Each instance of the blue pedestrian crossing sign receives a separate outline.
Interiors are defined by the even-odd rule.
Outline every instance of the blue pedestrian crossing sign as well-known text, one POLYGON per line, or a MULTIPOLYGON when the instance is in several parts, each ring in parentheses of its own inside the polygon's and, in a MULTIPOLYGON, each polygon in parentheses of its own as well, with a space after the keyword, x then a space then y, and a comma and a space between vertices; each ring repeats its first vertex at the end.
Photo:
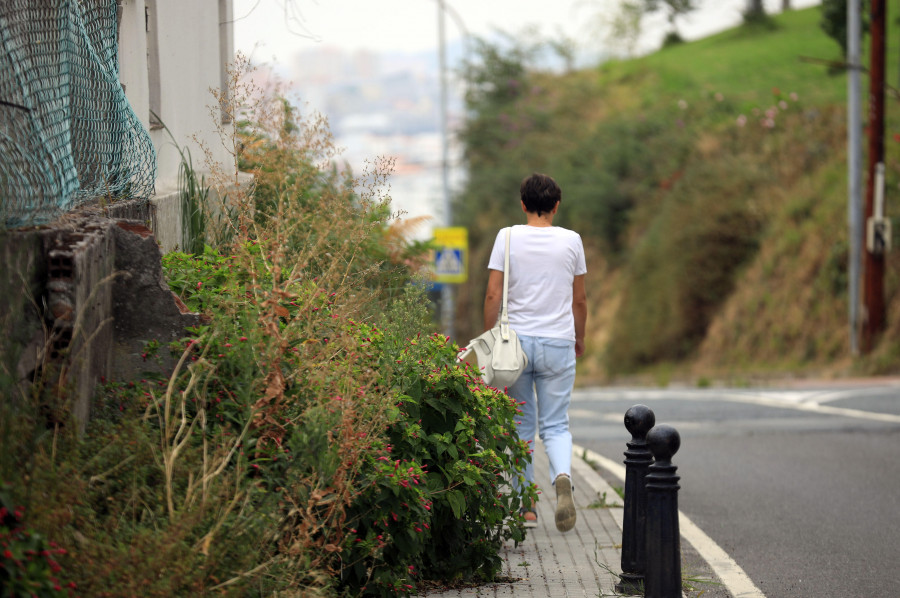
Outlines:
POLYGON ((433 269, 435 282, 442 283, 462 283, 467 280, 468 262, 468 242, 467 229, 463 227, 434 228, 434 244, 436 248, 434 254, 433 269))

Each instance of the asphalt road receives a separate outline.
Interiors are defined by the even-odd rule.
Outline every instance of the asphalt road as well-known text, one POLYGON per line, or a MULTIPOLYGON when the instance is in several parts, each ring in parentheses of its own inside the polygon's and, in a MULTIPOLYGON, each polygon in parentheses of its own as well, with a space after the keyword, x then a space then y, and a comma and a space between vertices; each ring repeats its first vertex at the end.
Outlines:
MULTIPOLYGON (((622 424, 625 411, 634 404, 646 404, 656 414, 656 422, 673 425, 681 435, 681 448, 673 459, 681 479, 678 507, 738 563, 767 598, 806 597, 813 598, 900 597, 900 382, 892 380, 879 384, 865 383, 782 389, 589 389, 576 391, 569 414, 575 443, 621 464, 629 435, 622 424)), ((725 588, 710 586, 704 596, 729 596, 725 588)), ((703 569, 702 559, 699 564, 686 546, 686 559, 692 568, 703 569)), ((623 485, 611 476, 614 485, 623 485)))

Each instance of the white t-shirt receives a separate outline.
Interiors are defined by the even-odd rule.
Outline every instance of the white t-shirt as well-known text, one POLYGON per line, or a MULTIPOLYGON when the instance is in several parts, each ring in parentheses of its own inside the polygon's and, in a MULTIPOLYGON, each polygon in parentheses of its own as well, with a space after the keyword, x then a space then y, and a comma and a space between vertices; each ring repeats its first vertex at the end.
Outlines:
MULTIPOLYGON (((511 328, 521 335, 575 340, 574 318, 572 310, 574 276, 586 274, 585 254, 579 233, 560 227, 536 227, 525 225, 514 225, 512 229, 510 244, 510 263, 508 311, 511 328)), ((488 266, 492 270, 503 271, 506 233, 506 228, 500 230, 495 240, 488 266)))

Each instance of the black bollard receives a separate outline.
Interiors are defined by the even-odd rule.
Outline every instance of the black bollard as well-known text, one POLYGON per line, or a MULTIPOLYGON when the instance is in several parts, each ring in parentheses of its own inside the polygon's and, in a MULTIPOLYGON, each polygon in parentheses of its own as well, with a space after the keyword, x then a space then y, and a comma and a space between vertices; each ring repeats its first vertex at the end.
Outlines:
POLYGON ((645 598, 681 598, 681 558, 677 495, 679 476, 675 475, 676 468, 670 460, 680 447, 680 436, 675 429, 667 425, 658 425, 647 433, 647 442, 656 462, 649 467, 645 480, 647 492, 646 555, 645 598))
POLYGON ((626 412, 624 420, 625 426, 632 436, 632 440, 626 444, 628 449, 624 454, 626 470, 623 523, 621 569, 620 580, 615 587, 617 593, 632 595, 643 593, 646 558, 646 500, 645 477, 653 458, 646 441, 646 435, 655 423, 655 415, 651 409, 643 405, 635 405, 626 412))

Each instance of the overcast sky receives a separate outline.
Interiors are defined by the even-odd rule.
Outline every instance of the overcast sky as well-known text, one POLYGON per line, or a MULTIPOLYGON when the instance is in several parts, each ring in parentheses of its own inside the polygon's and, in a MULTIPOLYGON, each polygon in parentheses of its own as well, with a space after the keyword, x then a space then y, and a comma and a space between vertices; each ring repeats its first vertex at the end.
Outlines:
MULTIPOLYGON (((321 46, 337 47, 350 51, 362 49, 381 52, 401 51, 412 52, 438 48, 438 0, 234 0, 235 36, 236 49, 259 61, 274 62, 289 60, 295 53, 321 46)), ((618 0, 444 0, 446 7, 445 30, 448 43, 466 35, 486 36, 497 30, 516 34, 528 26, 537 25, 543 35, 550 36, 559 32, 578 40, 596 36, 596 27, 588 25, 597 22, 599 15, 610 14, 618 4, 618 0)), ((748 0, 699 0, 700 8, 679 22, 679 30, 690 40, 737 24, 748 0)), ((792 0, 793 5, 798 8, 821 4, 818 0, 792 0)), ((781 0, 765 0, 767 11, 780 11, 781 0)))

